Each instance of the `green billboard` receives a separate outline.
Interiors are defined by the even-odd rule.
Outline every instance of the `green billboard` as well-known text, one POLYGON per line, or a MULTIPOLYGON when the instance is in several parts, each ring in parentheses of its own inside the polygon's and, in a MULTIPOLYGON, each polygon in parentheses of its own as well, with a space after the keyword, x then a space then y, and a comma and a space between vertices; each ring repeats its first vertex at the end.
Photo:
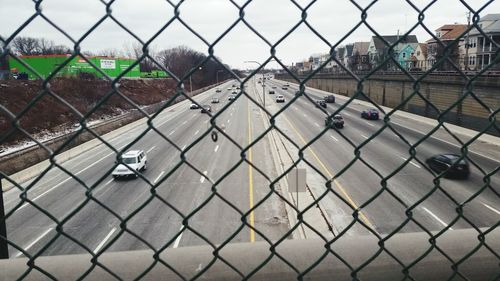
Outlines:
POLYGON ((32 71, 14 58, 9 58, 9 65, 11 73, 15 74, 22 73, 27 73, 29 79, 46 78, 63 65, 65 66, 58 70, 56 76, 71 77, 77 76, 81 73, 89 73, 94 75, 99 78, 105 76, 94 67, 96 67, 108 76, 113 78, 123 74, 123 77, 132 78, 140 78, 140 72, 139 65, 136 65, 131 69, 125 72, 136 60, 125 58, 99 57, 97 56, 87 58, 94 66, 81 57, 77 56, 67 61, 71 55, 46 55, 42 56, 20 56, 19 59, 25 64, 30 66, 35 71, 32 71))

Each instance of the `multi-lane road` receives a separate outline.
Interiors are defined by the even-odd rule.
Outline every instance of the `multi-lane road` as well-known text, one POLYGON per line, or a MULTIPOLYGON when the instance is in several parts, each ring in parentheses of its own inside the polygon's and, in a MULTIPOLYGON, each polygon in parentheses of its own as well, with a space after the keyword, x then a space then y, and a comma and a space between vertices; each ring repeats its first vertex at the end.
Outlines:
MULTIPOLYGON (((329 224, 334 231, 324 234, 336 235, 353 223, 353 209, 360 208, 359 219, 347 233, 354 235, 367 233, 367 226, 382 236, 395 231, 404 232, 437 231, 453 222, 450 230, 475 227, 490 227, 498 223, 500 217, 498 145, 476 142, 469 148, 469 157, 478 167, 472 166, 471 178, 462 181, 441 179, 436 189, 433 175, 424 166, 425 159, 433 154, 460 151, 455 140, 440 129, 416 147, 416 159, 410 159, 409 144, 414 144, 433 128, 424 122, 402 116, 392 116, 390 125, 400 136, 386 128, 372 140, 366 141, 384 125, 383 121, 368 121, 360 118, 360 111, 366 107, 359 102, 351 102, 341 112, 347 125, 339 131, 324 128, 324 118, 338 109, 348 99, 338 96, 336 104, 329 104, 325 112, 304 96, 289 104, 298 88, 295 84, 282 91, 283 81, 266 80, 266 109, 273 119, 262 110, 262 86, 253 79, 246 83, 245 92, 251 99, 243 94, 233 101, 228 100, 234 81, 220 85, 220 94, 214 88, 195 97, 197 104, 210 104, 212 97, 218 97, 221 102, 212 105, 211 116, 189 108, 191 101, 185 101, 168 108, 151 121, 154 131, 145 122, 109 139, 109 144, 118 150, 143 149, 148 157, 148 168, 135 180, 114 180, 110 175, 117 154, 103 143, 61 164, 64 169, 54 168, 41 178, 23 183, 30 203, 20 201, 20 192, 16 188, 4 193, 9 241, 30 254, 52 255, 187 246, 211 243, 215 246, 225 243, 280 239, 289 233, 291 216, 296 216, 282 199, 289 199, 285 185, 271 184, 282 173, 275 155, 287 156, 292 161, 299 160, 299 148, 304 157, 298 165, 307 169, 308 194, 317 198, 326 193, 317 208, 310 208, 306 217, 318 217, 310 225, 329 224), (271 120, 280 129, 279 138, 286 150, 277 152, 269 133, 261 137, 271 120), (210 139, 214 123, 220 130, 217 142, 210 139), (278 104, 273 99, 281 93, 287 102, 278 104), (274 86, 276 94, 271 96, 267 90, 274 86), (479 168, 492 175, 486 178, 479 168), (463 204, 459 213, 456 204, 463 204)), ((306 93, 313 100, 322 99, 326 93, 308 88, 306 93)), ((19 249, 10 245, 11 258, 24 255, 19 249)))
MULTIPOLYGON (((431 231, 439 230, 454 221, 451 229, 471 228, 473 223, 476 227, 490 227, 500 220, 500 178, 498 174, 500 156, 498 146, 475 141, 469 148, 469 157, 478 167, 471 165, 471 177, 467 180, 457 180, 441 179, 437 188, 433 181, 435 177, 425 166, 425 160, 432 155, 444 153, 460 153, 460 145, 451 135, 442 130, 436 132, 416 146, 416 159, 411 159, 409 147, 422 139, 434 127, 423 122, 418 122, 419 117, 410 118, 393 115, 389 124, 400 136, 388 128, 369 141, 384 125, 384 121, 368 121, 360 117, 361 111, 371 106, 355 101, 349 103, 340 113, 345 118, 345 128, 338 130, 324 130, 324 117, 338 110, 349 99, 338 96, 336 104, 328 104, 325 112, 314 105, 314 101, 322 99, 327 93, 307 88, 306 95, 299 98, 281 114, 276 117, 277 126, 285 128, 286 132, 298 146, 304 146, 321 134, 304 152, 304 158, 318 171, 329 179, 334 178, 331 189, 339 195, 329 192, 323 200, 323 206, 337 231, 341 231, 352 222, 352 207, 364 207, 359 219, 382 235, 395 231, 404 232, 420 232, 424 228, 431 231), (463 203, 461 216, 456 210, 463 203), (352 162, 353 164, 345 172, 341 171, 352 162), (347 204, 337 198, 342 197, 347 204), (398 231, 401 224, 406 225, 398 231), (406 162, 401 170, 397 169, 406 162), (359 150, 359 159, 355 157, 359 150)), ((282 94, 289 103, 294 97, 299 86, 293 84, 286 90, 282 90, 283 82, 272 81, 267 87, 274 87, 277 95, 282 94)), ((318 196, 326 191, 325 180, 321 178, 309 187, 318 196)), ((276 112, 287 104, 274 104, 270 107, 276 112)), ((465 142, 468 137, 457 132, 457 136, 465 142)), ((313 169, 309 169, 313 178, 315 173, 313 169)))

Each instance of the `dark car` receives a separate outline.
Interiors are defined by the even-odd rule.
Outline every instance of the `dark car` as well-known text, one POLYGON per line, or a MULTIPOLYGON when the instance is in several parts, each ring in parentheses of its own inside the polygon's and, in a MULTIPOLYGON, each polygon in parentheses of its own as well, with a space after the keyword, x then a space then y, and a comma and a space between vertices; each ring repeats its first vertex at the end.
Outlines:
POLYGON ((269 92, 267 93, 271 94, 275 94, 275 91, 273 90, 269 90, 269 92))
POLYGON ((377 109, 366 109, 362 111, 361 116, 362 118, 370 120, 379 120, 379 113, 377 109))
POLYGON ((326 96, 324 99, 325 102, 330 103, 335 103, 335 96, 333 95, 328 95, 330 96, 326 96))
POLYGON ((326 108, 327 106, 326 102, 323 100, 320 100, 316 101, 316 107, 321 107, 326 108))
POLYGON ((211 106, 209 105, 204 105, 201 110, 201 113, 206 113, 211 112, 211 106))
POLYGON ((468 162, 464 159, 460 159, 461 155, 451 154, 442 154, 440 155, 436 155, 426 160, 426 164, 428 165, 430 169, 437 173, 444 173, 444 177, 449 178, 460 178, 465 179, 469 177, 470 171, 468 162))
POLYGON ((344 126, 344 121, 343 117, 339 114, 336 115, 332 117, 327 117, 325 120, 325 126, 330 127, 334 126, 337 128, 343 128, 344 126))

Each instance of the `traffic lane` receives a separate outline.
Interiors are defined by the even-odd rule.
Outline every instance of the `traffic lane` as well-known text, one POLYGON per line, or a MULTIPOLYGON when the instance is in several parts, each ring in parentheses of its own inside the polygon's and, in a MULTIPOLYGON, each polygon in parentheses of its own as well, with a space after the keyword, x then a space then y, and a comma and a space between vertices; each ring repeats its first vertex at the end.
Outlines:
MULTIPOLYGON (((346 135, 357 147, 378 132, 383 123, 379 121, 371 121, 349 116, 345 116, 346 128, 353 126, 360 129, 353 134, 349 134, 349 130, 342 130, 342 132, 347 131, 346 135)), ((460 154, 459 148, 453 144, 432 138, 428 138, 421 143, 417 148, 418 154, 417 158, 424 162, 430 156, 445 152, 448 153, 452 152, 460 154)), ((375 137, 375 140, 381 140, 382 143, 391 142, 391 145, 397 145, 400 152, 409 151, 411 147, 404 142, 390 129, 386 128, 383 132, 375 137)), ((482 155, 471 153, 472 154, 468 157, 488 172, 496 170, 498 166, 498 162, 482 155)), ((423 137, 416 132, 410 129, 395 126, 398 133, 405 132, 406 136, 403 138, 411 144, 417 143, 423 137)), ((317 126, 321 119, 325 114, 319 110, 315 110, 309 106, 302 106, 301 110, 309 109, 310 118, 314 119, 314 114, 317 120, 313 123, 317 126)), ((405 160, 411 156, 405 152, 399 157, 405 160)), ((337 104, 329 107, 327 111, 333 111, 337 110, 337 104)), ((374 145, 372 141, 365 145, 367 146, 374 145)), ((479 171, 473 168, 473 172, 480 174, 479 171)), ((395 170, 398 166, 393 166, 391 170, 395 170)), ((375 148, 369 151, 380 151, 375 148)), ((291 107, 299 111, 299 107, 291 107)))
MULTIPOLYGON (((354 220, 351 215, 351 220, 345 220, 345 214, 352 214, 354 210, 369 200, 380 190, 380 178, 374 172, 359 161, 355 162, 348 170, 338 177, 337 172, 342 170, 346 165, 354 159, 354 149, 347 143, 329 138, 321 138, 310 147, 315 152, 305 151, 304 158, 327 178, 337 177, 331 188, 351 206, 344 203, 336 206, 325 204, 327 211, 331 216, 331 220, 338 223, 344 221, 344 225, 334 225, 340 232, 347 227, 350 222, 354 220)), ((363 209, 364 216, 359 219, 379 233, 389 233, 407 219, 404 215, 404 206, 396 204, 394 199, 387 193, 382 193, 371 203, 363 209), (393 208, 386 208, 387 204, 393 208)), ((322 130, 293 115, 287 115, 290 121, 289 125, 297 129, 292 129, 293 135, 302 135, 306 142, 322 130)), ((326 180, 319 186, 310 186, 316 189, 316 197, 326 192, 326 180)), ((339 202, 337 196, 330 191, 323 202, 339 202)), ((409 224, 405 231, 420 231, 415 225, 409 224)), ((292 136, 297 144, 304 147, 304 142, 298 137, 292 136)), ((364 232, 361 227, 357 227, 355 231, 364 232)), ((284 123, 288 123, 285 119, 284 123)))
MULTIPOLYGON (((373 166, 377 168, 378 171, 384 173, 382 174, 387 174, 387 175, 395 170, 396 169, 392 167, 396 167, 403 163, 398 163, 398 161, 394 161, 394 160, 392 156, 384 158, 384 153, 381 153, 381 155, 372 155, 365 158, 369 161, 376 158, 378 163, 372 163, 373 166), (389 169, 382 169, 384 165, 387 165, 387 163, 393 163, 389 169)), ((385 149, 380 149, 381 144, 374 145, 372 140, 367 146, 367 148, 371 148, 366 150, 369 154, 371 150, 372 151, 376 151, 377 147, 380 151, 387 151, 387 149, 390 149, 390 146, 385 149), (370 146, 375 146, 372 148, 368 147, 370 146)), ((394 181, 400 177, 400 176, 405 174, 406 173, 403 169, 403 171, 399 172, 399 174, 392 178, 391 177, 391 181, 394 181)), ((492 219, 490 215, 490 220, 482 220, 482 222, 478 222, 479 224, 483 223, 487 225, 491 225, 491 223, 492 219)), ((479 207, 480 210, 474 211, 471 213, 478 213, 476 212, 483 213, 484 211, 484 206, 481 206, 477 205, 476 208, 479 207)), ((310 124, 305 124, 305 125, 302 130, 306 130, 315 127, 310 124)), ((315 136, 320 133, 320 130, 316 130, 310 137, 311 139, 315 136)), ((341 168, 347 164, 350 159, 346 159, 342 165, 341 164, 341 168)), ((375 182, 379 182, 380 178, 375 177, 375 182)), ((419 185, 419 181, 415 180, 412 182, 414 182, 418 185, 419 185)), ((409 168, 413 168, 411 164, 404 169, 409 168)), ((402 181, 407 183, 408 178, 402 181)), ((349 145, 348 149, 354 150, 350 146, 349 145)), ((342 132, 346 132, 346 129, 343 129, 342 132)), ((326 149, 321 151, 328 151, 327 147, 326 149)), ((418 179, 422 176, 418 175, 417 177, 418 179)), ((428 181, 432 183, 432 178, 428 181)), ((353 157, 354 155, 354 151, 352 153, 353 157)), ((412 174, 415 172, 411 172, 412 174)), ((471 206, 470 204, 468 207, 471 206)), ((422 198, 421 195, 420 198, 422 198)), ((443 200, 443 198, 440 199, 443 200)), ((367 197, 366 200, 368 199, 367 197)), ((452 205, 455 206, 457 205, 452 205)))
MULTIPOLYGON (((69 172, 74 174, 95 162, 97 157, 99 154, 94 152, 97 150, 101 150, 104 145, 102 144, 93 148, 88 152, 77 156, 61 164, 64 168, 68 169, 69 172), (70 164, 75 161, 77 165, 70 164), (68 167, 64 166, 68 162, 68 167)), ((50 169, 40 182, 39 180, 36 185, 30 188, 29 194, 36 198, 39 195, 47 191, 44 189, 38 187, 40 186, 49 186, 51 181, 57 184, 68 178, 68 174, 56 169, 50 169)), ((7 206, 11 204, 15 205, 20 202, 19 194, 22 192, 17 189, 13 189, 10 191, 4 193, 7 209, 14 206, 7 206)), ((113 145, 113 147, 121 149, 123 146, 133 138, 127 139, 122 135, 111 139, 108 142, 113 145)), ((153 122, 164 122, 178 115, 180 113, 175 113, 173 117, 169 111, 164 111, 153 120, 153 122)), ((34 180, 31 180, 24 183, 18 183, 27 188, 34 180)), ((132 132, 136 132, 143 129, 141 126, 141 129, 137 128, 133 128, 132 132)), ((203 98, 203 93, 199 97, 195 97, 195 99, 203 98)), ((184 105, 180 104, 179 105, 175 105, 172 107, 179 107, 184 105)), ((128 133, 128 135, 135 135, 135 133, 128 133)), ((204 100, 209 99, 206 96, 204 100)))
MULTIPOLYGON (((415 131, 420 133, 421 136, 426 135, 436 128, 435 126, 424 122, 403 116, 395 115, 391 115, 391 124, 397 125, 404 128, 410 128, 415 131)), ((470 152, 481 155, 490 155, 492 159, 500 159, 500 151, 497 145, 477 140, 468 146, 470 152)), ((433 133, 431 137, 443 142, 447 142, 459 145, 455 138, 446 130, 441 126, 438 130, 433 133)), ((309 87, 306 91, 307 94, 312 97, 319 100, 324 98, 324 96, 333 94, 309 87)), ((368 107, 355 100, 350 103, 348 110, 356 110, 350 113, 357 113, 358 117, 361 111, 368 107)), ((468 136, 454 130, 453 135, 459 138, 463 143, 469 142, 472 138, 472 136, 468 136)), ((336 104, 343 105, 349 98, 344 96, 336 95, 336 104)), ((299 87, 292 83, 290 88, 297 88, 299 87)))
MULTIPOLYGON (((86 243, 85 238, 91 238, 99 235, 100 229, 96 229, 97 226, 110 220, 102 214, 109 215, 109 211, 105 210, 96 203, 91 201, 84 209, 80 210, 76 216, 72 218, 65 224, 66 228, 72 236, 74 231, 81 242, 86 243), (85 228, 92 232, 86 234, 85 228), (85 234, 81 238, 77 234, 85 234), (88 222, 89 218, 94 219, 88 222)), ((104 182, 94 190, 93 196, 111 210, 121 214, 120 207, 130 205, 138 196, 137 192, 141 189, 134 185, 134 180, 126 184, 119 184, 111 179, 105 183, 104 182), (114 205, 113 200, 120 202, 114 205)), ((69 212, 74 210, 75 206, 82 202, 87 198, 84 193, 84 189, 80 187, 81 192, 74 192, 79 187, 77 182, 68 182, 70 188, 58 190, 49 200, 57 202, 57 206, 53 203, 44 204, 43 199, 40 204, 43 209, 48 211, 54 216, 61 219, 67 216, 69 212)), ((55 224, 55 222, 46 219, 45 217, 40 218, 40 214, 35 214, 25 213, 25 216, 18 217, 17 221, 23 224, 23 226, 18 226, 9 222, 9 226, 13 228, 10 232, 15 234, 20 231, 22 235, 27 232, 22 231, 30 228, 35 222, 43 224, 55 224)), ((80 252, 84 250, 67 239, 63 240, 59 239, 55 245, 46 252, 48 254, 56 254, 80 252)), ((106 170, 112 167, 112 160, 108 165, 104 165, 89 173, 86 178, 82 178, 83 182, 93 180, 94 175, 98 174, 102 170, 106 170)), ((150 156, 149 160, 153 167, 155 167, 155 158, 150 156)), ((87 241, 90 248, 93 241, 87 241)), ((36 236, 36 232, 29 233, 36 236)), ((32 239, 25 239, 28 241, 32 239)))
MULTIPOLYGON (((87 245, 91 249, 99 249, 108 241, 114 239, 120 232, 120 224, 124 218, 125 220, 136 211, 143 213, 142 209, 148 200, 152 198, 151 193, 151 186, 140 179, 135 180, 119 182, 115 185, 115 190, 108 187, 105 194, 97 194, 96 196, 100 203, 108 208, 108 210, 93 202, 85 206, 85 210, 79 211, 77 215, 68 222, 69 228, 68 233, 76 239, 87 245), (90 226, 82 229, 81 225, 86 225, 90 226), (87 221, 90 216, 93 220, 87 223, 87 221), (96 245, 97 242, 101 237, 103 240, 96 245)), ((158 150, 166 150, 170 148, 171 152, 165 153, 172 158, 160 157, 156 157, 150 162, 148 172, 155 178, 152 183, 157 182, 167 166, 172 164, 175 158, 180 159, 180 153, 176 149, 172 149, 168 144, 163 144, 167 147, 159 147, 158 150)), ((121 246, 146 248, 145 244, 129 233, 140 232, 141 229, 136 228, 137 224, 128 224, 127 232, 122 234, 119 239, 121 241, 127 241, 127 236, 129 242, 118 243, 113 249, 116 250, 129 250, 137 248, 128 248, 121 246)), ((80 252, 84 250, 68 240, 63 240, 54 247, 49 248, 46 254, 62 254, 80 252)), ((148 215, 144 215, 134 221, 139 221, 139 226, 144 221, 150 219, 148 215)), ((161 188, 157 187, 155 191, 158 192, 161 188)), ((187 136, 194 137, 189 134, 184 134, 187 136)), ((145 212, 151 216, 151 212, 145 212)), ((153 227, 158 227, 158 225, 153 225, 153 227)))
MULTIPOLYGON (((231 146, 223 146, 216 152, 211 153, 210 146, 217 147, 210 139, 203 139, 200 146, 204 153, 197 153, 197 165, 201 167, 208 179, 188 168, 179 170, 178 181, 168 182, 168 187, 163 184, 157 189, 157 194, 184 216, 192 215, 187 222, 190 229, 185 230, 181 233, 182 224, 171 225, 171 237, 178 235, 171 247, 207 244, 203 237, 214 243, 221 243, 235 232, 241 225, 241 215, 217 197, 212 197, 212 182, 217 179, 213 170, 218 167, 222 170, 229 170, 229 166, 234 166, 238 160, 239 150, 231 146), (201 210, 195 211, 200 205, 204 205, 201 210)), ((241 183, 246 179, 237 172, 242 169, 236 169, 229 178, 222 181, 216 188, 220 195, 226 187, 232 191, 228 194, 224 194, 226 199, 237 205, 241 196, 243 203, 247 201, 245 195, 235 191, 235 187, 239 190, 245 190, 245 185, 241 183), (236 174, 236 182, 232 181, 232 175, 236 174)), ((146 207, 146 209, 157 210, 170 209, 158 202, 160 206, 152 205, 146 207)), ((249 241, 244 232, 238 234, 234 241, 249 241)), ((182 216, 174 213, 175 220, 181 221, 182 216)), ((154 246, 168 242, 159 239, 154 246)), ((233 128, 229 126, 225 129, 231 134, 233 128)), ((235 123, 236 127, 246 128, 235 123)), ((163 225, 167 225, 167 221, 163 221, 163 225)), ((157 230, 151 233, 159 234, 157 230)), ((150 234, 145 234, 150 238, 150 234)), ((223 141, 219 139, 218 143, 223 141)))
MULTIPOLYGON (((75 198, 70 198, 72 195, 73 197, 77 194, 73 191, 76 189, 72 187, 73 192, 68 192, 60 191, 57 193, 58 197, 56 202, 67 202, 70 204, 66 206, 57 206, 56 211, 65 210, 70 210, 74 206, 75 202, 82 202, 85 198, 83 193, 84 189, 82 187, 81 197, 81 198, 75 200, 75 198), (64 200, 60 199, 64 198, 64 200)), ((54 211, 48 209, 54 204, 49 203, 45 205, 45 209, 43 206, 43 202, 41 203, 42 208, 50 212, 57 217, 63 217, 67 214, 54 214, 54 211)), ((43 220, 35 220, 43 225, 47 223, 55 223, 52 221, 44 222, 43 220)), ((12 223, 14 229, 21 229, 23 228, 15 224, 17 223, 12 223)), ((25 220, 21 220, 27 225, 37 225, 25 220)), ((24 217, 32 218, 37 216, 33 214, 28 214, 24 217)), ((71 182, 68 186, 80 185, 75 181, 72 185, 71 182)), ((91 171, 91 175, 96 175, 95 171, 91 171)), ((108 165, 104 165, 111 168, 112 164, 108 165)), ((83 179, 83 181, 88 183, 89 181, 83 179)), ((27 236, 24 240, 29 240, 27 236)), ((109 185, 108 181, 105 185, 109 185)), ((13 231, 8 231, 11 233, 13 231)))

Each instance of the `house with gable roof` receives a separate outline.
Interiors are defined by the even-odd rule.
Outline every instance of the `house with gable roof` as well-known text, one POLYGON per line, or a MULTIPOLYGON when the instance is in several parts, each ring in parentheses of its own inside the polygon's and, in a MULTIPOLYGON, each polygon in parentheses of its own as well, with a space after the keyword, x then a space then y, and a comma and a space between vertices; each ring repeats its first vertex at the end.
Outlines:
MULTIPOLYGON (((482 32, 482 33, 476 28, 472 29, 469 35, 467 47, 468 47, 467 58, 463 58, 467 60, 467 66, 469 70, 481 70, 487 66, 495 59, 500 43, 500 14, 489 14, 479 19, 478 25, 482 32)), ((500 63, 497 63, 488 68, 494 70, 500 70, 500 63)))
MULTIPOLYGON (((372 36, 368 49, 368 55, 372 68, 376 67, 382 63, 387 59, 390 54, 396 61, 399 54, 399 48, 403 45, 409 43, 418 43, 417 37, 414 35, 407 35, 405 38, 401 35, 392 35, 388 36, 382 36, 381 38, 377 36, 372 36), (387 41, 390 45, 386 45, 383 40, 387 41), (389 46, 395 45, 390 50, 389 46)), ((388 60, 381 69, 384 70, 395 69, 394 64, 392 60, 388 60)))
POLYGON ((460 66, 460 51, 459 46, 464 44, 465 36, 462 36, 468 26, 464 24, 446 24, 435 30, 436 34, 435 35, 437 39, 433 38, 427 40, 427 53, 428 66, 431 67, 437 63, 436 70, 445 71, 453 71, 457 69, 452 65, 460 66), (444 59, 446 57, 449 59, 444 59))

